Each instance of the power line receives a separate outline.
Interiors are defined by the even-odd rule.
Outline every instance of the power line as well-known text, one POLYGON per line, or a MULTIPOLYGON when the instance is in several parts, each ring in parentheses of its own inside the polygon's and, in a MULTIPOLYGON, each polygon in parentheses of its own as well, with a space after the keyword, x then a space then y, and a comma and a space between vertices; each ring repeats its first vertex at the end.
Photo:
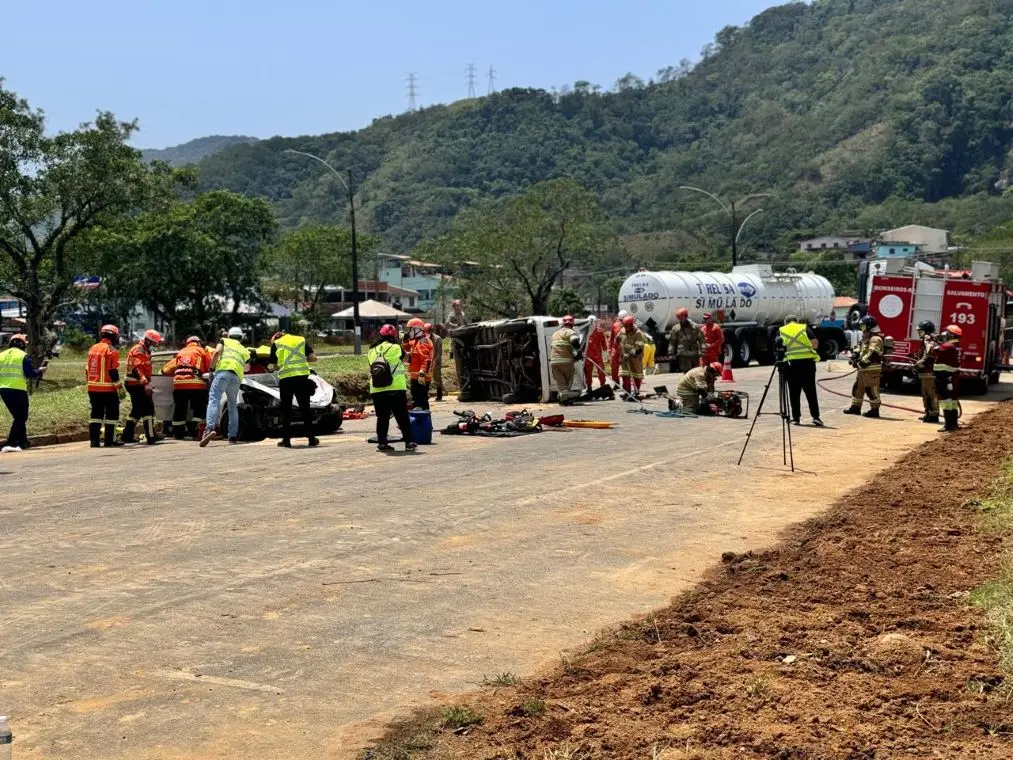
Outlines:
POLYGON ((417 92, 418 88, 417 83, 418 79, 415 72, 410 72, 407 77, 408 110, 413 111, 417 110, 417 92))
POLYGON ((496 72, 492 65, 490 65, 487 76, 488 78, 488 85, 487 94, 492 94, 496 92, 495 84, 496 78, 496 72))
POLYGON ((472 99, 477 97, 476 86, 476 67, 474 63, 469 63, 466 68, 467 76, 468 98, 472 99))

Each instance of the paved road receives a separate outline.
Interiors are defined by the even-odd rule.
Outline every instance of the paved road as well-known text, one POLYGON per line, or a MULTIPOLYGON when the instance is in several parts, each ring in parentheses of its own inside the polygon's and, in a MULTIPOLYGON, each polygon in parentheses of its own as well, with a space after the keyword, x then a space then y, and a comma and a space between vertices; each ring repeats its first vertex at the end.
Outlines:
MULTIPOLYGON (((476 686, 485 673, 525 673, 558 660, 559 650, 584 644, 600 626, 658 606, 695 580, 724 550, 742 550, 769 542, 783 526, 817 512, 842 492, 935 432, 902 412, 878 423, 839 415, 844 400, 823 394, 830 429, 795 428, 797 475, 781 468, 781 429, 776 417, 762 417, 743 469, 734 467, 748 422, 723 419, 675 420, 630 414, 631 404, 609 403, 571 409, 568 416, 620 421, 618 430, 555 432, 508 440, 444 437, 415 456, 377 454, 364 441, 371 423, 355 423, 317 449, 278 450, 271 442, 234 447, 179 444, 95 452, 77 444, 0 458, 5 497, 0 505, 0 712, 13 716, 18 758, 334 758, 348 755, 392 713, 476 686)), ((739 388, 758 396, 769 370, 737 370, 739 388)), ((451 405, 442 405, 436 422, 449 423, 451 405)), ((968 415, 986 405, 968 404, 968 415)))

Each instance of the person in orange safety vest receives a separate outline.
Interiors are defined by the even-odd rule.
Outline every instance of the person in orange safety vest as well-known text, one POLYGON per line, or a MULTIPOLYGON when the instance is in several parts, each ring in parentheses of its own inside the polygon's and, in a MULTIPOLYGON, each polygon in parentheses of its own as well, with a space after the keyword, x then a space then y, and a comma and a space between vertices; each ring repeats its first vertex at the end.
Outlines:
POLYGON ((162 369, 162 375, 173 376, 173 397, 174 407, 172 427, 174 437, 178 440, 184 440, 188 432, 197 441, 203 436, 205 417, 209 396, 209 387, 203 376, 210 371, 210 354, 199 337, 192 336, 187 338, 185 346, 162 369), (189 429, 186 421, 188 409, 192 410, 192 422, 189 429))
POLYGON ((703 323, 700 329, 704 336, 704 348, 700 363, 704 367, 716 362, 723 363, 724 333, 720 325, 716 324, 711 313, 707 312, 703 316, 703 323))
POLYGON ((424 321, 418 318, 412 318, 407 322, 403 345, 403 349, 409 360, 410 391, 413 407, 417 409, 429 410, 429 383, 432 375, 433 347, 432 343, 424 334, 424 321))
POLYGON ((121 442, 115 440, 115 430, 119 417, 119 394, 122 389, 119 373, 119 355, 116 347, 119 341, 120 332, 117 326, 108 324, 101 327, 99 333, 100 340, 90 348, 87 356, 85 370, 91 415, 89 421, 90 446, 98 449, 101 445, 104 426, 104 445, 108 447, 121 446, 121 442))

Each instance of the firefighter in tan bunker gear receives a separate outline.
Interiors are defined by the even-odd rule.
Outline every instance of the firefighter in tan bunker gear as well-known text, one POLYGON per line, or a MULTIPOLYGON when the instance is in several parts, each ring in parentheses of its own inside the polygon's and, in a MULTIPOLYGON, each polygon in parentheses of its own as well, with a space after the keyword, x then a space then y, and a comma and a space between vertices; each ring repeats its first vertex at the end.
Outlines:
POLYGON ((859 347, 852 360, 857 370, 856 381, 853 387, 851 406, 844 410, 844 414, 860 415, 864 396, 868 396, 870 403, 870 409, 862 415, 868 418, 879 418, 881 402, 879 390, 882 371, 882 364, 885 353, 885 343, 876 319, 868 315, 861 319, 860 328, 863 334, 859 347))
POLYGON ((919 349, 915 356, 914 366, 918 374, 925 413, 919 420, 928 423, 939 423, 939 405, 936 392, 935 377, 933 367, 935 359, 933 353, 937 343, 934 323, 926 320, 918 324, 919 349))

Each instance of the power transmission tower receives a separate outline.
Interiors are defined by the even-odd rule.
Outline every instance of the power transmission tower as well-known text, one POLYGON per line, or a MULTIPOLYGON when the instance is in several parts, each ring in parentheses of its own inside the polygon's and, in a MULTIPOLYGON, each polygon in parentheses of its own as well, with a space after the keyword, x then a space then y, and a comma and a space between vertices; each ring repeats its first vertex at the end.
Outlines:
POLYGON ((472 99, 477 97, 476 88, 476 67, 474 63, 469 63, 466 68, 467 76, 468 93, 467 98, 472 99))
POLYGON ((408 110, 413 111, 417 110, 417 82, 418 78, 415 72, 409 72, 407 79, 408 110))
POLYGON ((491 64, 488 71, 488 94, 492 94, 496 92, 495 85, 496 76, 496 72, 491 64))

